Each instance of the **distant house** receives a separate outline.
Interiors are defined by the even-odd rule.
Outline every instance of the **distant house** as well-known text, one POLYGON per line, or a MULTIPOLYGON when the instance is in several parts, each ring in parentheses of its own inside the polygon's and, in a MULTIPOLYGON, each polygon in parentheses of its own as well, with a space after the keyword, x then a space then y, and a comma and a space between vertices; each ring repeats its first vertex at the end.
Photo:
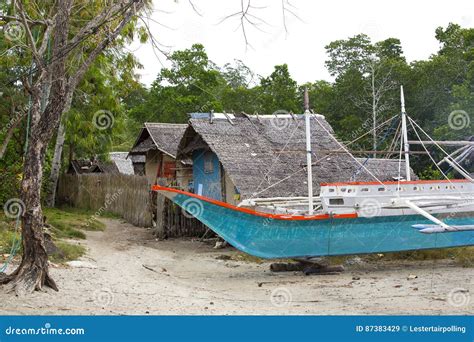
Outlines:
MULTIPOLYGON (((251 197, 274 197, 307 196, 305 131, 304 117, 300 115, 246 115, 212 114, 197 113, 192 115, 187 128, 179 145, 178 160, 191 159, 193 180, 189 189, 198 194, 234 204, 251 197)), ((343 152, 333 134, 333 130, 322 115, 317 115, 317 122, 313 118, 311 128, 313 159, 313 187, 317 193, 320 183, 346 181, 371 181, 375 179, 350 155, 343 152)), ((357 159, 381 181, 393 180, 398 175, 398 160, 373 159, 369 160, 357 159)), ((403 165, 401 176, 405 177, 403 165)))
POLYGON ((151 123, 145 123, 128 155, 128 159, 131 160, 136 174, 141 174, 146 176, 150 184, 156 184, 158 180, 173 186, 186 187, 192 177, 191 160, 185 158, 176 163, 176 156, 179 143, 187 127, 187 124, 151 123))
POLYGON ((71 161, 67 171, 68 174, 77 174, 75 175, 83 174, 96 173, 119 174, 123 174, 130 175, 134 174, 131 160, 126 159, 128 152, 110 152, 109 155, 110 161, 102 161, 95 158, 87 159, 76 159, 71 161))
POLYGON ((86 159, 76 159, 71 161, 68 168, 68 169, 66 173, 68 174, 72 174, 77 175, 91 173, 102 173, 103 171, 97 164, 95 161, 86 159))
POLYGON ((127 158, 128 152, 109 152, 109 157, 112 163, 115 164, 120 174, 133 175, 134 173, 134 169, 132 164, 132 160, 128 159, 127 158))

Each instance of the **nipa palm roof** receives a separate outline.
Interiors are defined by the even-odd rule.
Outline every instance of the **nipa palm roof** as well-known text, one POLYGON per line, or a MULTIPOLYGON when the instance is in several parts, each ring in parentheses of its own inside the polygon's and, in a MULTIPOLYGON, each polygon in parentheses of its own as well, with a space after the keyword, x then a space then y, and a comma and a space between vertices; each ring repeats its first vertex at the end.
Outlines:
POLYGON ((177 151, 179 143, 187 127, 187 124, 154 123, 145 123, 135 143, 129 153, 132 154, 146 154, 148 150, 156 149, 174 158, 176 158, 177 151))
MULTIPOLYGON (((216 114, 212 121, 207 117, 191 119, 178 148, 178 158, 189 158, 194 150, 204 151, 208 148, 217 155, 225 171, 241 194, 243 199, 251 197, 276 197, 307 196, 306 154, 305 123, 303 115, 250 115, 230 116, 226 114, 224 118, 218 118, 216 114)), ((359 158, 359 164, 352 155, 343 152, 331 126, 322 115, 311 115, 311 138, 313 173, 313 186, 317 194, 321 183, 348 181, 374 181, 373 177, 359 165, 365 161, 359 158)), ((365 166, 381 181, 391 180, 398 175, 398 160, 377 159, 366 162, 365 166)), ((405 177, 405 169, 402 164, 400 176, 405 177)))

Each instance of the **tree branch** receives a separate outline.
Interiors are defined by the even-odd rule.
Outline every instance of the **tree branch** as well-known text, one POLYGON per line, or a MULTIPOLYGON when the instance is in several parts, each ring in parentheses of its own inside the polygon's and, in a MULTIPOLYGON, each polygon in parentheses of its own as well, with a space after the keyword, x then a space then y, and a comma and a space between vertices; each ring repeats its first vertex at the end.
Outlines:
POLYGON ((68 82, 68 93, 71 88, 73 92, 77 85, 82 78, 84 74, 100 53, 104 51, 107 46, 113 41, 114 41, 123 29, 125 25, 129 23, 136 11, 140 11, 145 5, 143 1, 141 1, 136 8, 131 8, 127 11, 119 25, 115 29, 112 33, 111 33, 97 45, 78 69, 73 77, 70 78, 68 82))
POLYGON ((36 45, 36 43, 32 35, 32 33, 28 25, 28 24, 24 9, 21 1, 17 1, 17 8, 19 12, 23 25, 28 37, 28 39, 30 42, 30 47, 32 51, 33 56, 36 62, 39 69, 43 69, 43 61, 37 50, 36 45))
POLYGON ((73 48, 88 36, 95 33, 99 28, 112 18, 116 16, 119 12, 124 12, 131 7, 133 7, 133 3, 137 3, 142 6, 144 5, 144 0, 122 0, 114 5, 105 9, 93 19, 88 22, 69 42, 67 48, 68 50, 73 48))

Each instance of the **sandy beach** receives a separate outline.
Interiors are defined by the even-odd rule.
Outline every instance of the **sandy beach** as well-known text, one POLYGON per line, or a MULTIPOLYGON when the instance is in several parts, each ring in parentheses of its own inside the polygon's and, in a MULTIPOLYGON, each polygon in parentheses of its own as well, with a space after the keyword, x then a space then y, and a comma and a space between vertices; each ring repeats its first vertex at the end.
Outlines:
POLYGON ((112 219, 103 219, 107 226, 104 232, 87 232, 87 240, 80 242, 87 247, 88 253, 79 260, 68 265, 53 265, 51 272, 61 291, 57 293, 49 289, 19 298, 0 289, 0 314, 19 315, 29 314, 50 315, 163 315, 278 315, 282 314, 301 315, 355 315, 426 314, 431 315, 474 314, 474 269, 455 266, 452 261, 390 261, 380 260, 367 262, 359 258, 349 259, 342 274, 306 276, 300 272, 272 273, 269 268, 270 262, 249 261, 243 254, 230 247, 215 250, 210 242, 188 239, 157 241, 148 229, 140 228, 112 219))

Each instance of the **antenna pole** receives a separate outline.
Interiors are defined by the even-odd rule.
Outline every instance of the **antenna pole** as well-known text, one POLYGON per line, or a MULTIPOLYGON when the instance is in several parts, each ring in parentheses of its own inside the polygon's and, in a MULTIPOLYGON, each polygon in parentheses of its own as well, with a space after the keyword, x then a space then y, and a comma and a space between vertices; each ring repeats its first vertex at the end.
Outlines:
POLYGON ((405 103, 403 86, 402 84, 400 88, 401 90, 401 107, 402 129, 403 139, 404 145, 404 149, 406 176, 406 180, 409 181, 411 180, 410 165, 409 154, 410 146, 408 141, 407 124, 406 116, 405 103))
POLYGON ((307 171, 308 193, 308 214, 313 215, 313 194, 312 171, 312 165, 311 136, 311 132, 310 119, 311 115, 309 109, 309 100, 308 91, 305 87, 304 96, 304 108, 305 110, 304 114, 305 118, 306 138, 307 165, 307 171))

